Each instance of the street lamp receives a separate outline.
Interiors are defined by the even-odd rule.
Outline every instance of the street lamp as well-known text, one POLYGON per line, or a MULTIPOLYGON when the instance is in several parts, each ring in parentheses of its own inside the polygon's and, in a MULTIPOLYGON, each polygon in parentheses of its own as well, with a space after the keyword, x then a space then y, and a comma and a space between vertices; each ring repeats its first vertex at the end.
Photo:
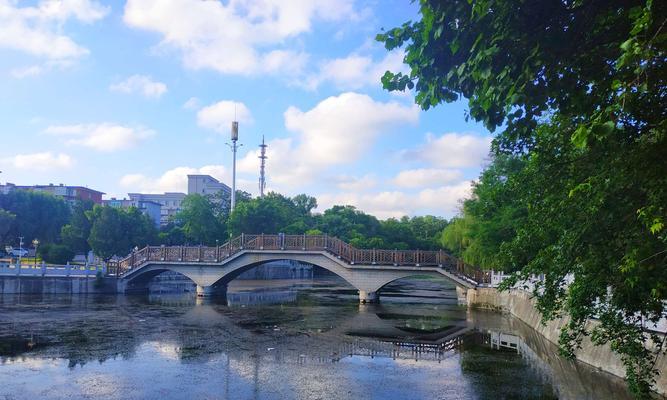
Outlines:
POLYGON ((37 261, 36 263, 37 257, 37 251, 39 243, 40 243, 38 239, 33 239, 32 243, 35 249, 34 258, 34 266, 36 269, 37 265, 37 261))
POLYGON ((18 267, 21 268, 22 260, 22 254, 23 248, 22 250, 23 242, 23 236, 20 236, 19 239, 19 248, 18 263, 18 267))
POLYGON ((11 264, 13 260, 12 259, 12 253, 11 253, 13 249, 12 246, 8 245, 6 245, 5 248, 5 250, 7 254, 8 255, 10 260, 10 264, 11 264))

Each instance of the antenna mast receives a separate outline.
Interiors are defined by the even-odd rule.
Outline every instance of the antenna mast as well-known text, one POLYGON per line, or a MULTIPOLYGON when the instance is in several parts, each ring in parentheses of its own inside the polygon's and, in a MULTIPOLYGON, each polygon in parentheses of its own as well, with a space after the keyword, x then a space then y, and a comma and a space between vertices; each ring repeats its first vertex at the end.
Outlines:
POLYGON ((262 139, 262 143, 263 144, 259 145, 260 149, 260 156, 258 157, 261 161, 260 166, 259 189, 260 197, 264 197, 264 191, 266 186, 265 171, 265 162, 268 157, 266 155, 266 151, 267 145, 265 144, 264 135, 263 135, 262 139))
POLYGON ((231 140, 233 144, 229 145, 231 149, 233 154, 232 175, 232 180, 230 212, 234 210, 236 201, 236 156, 237 150, 240 145, 237 145, 238 137, 238 122, 233 120, 231 130, 231 140))

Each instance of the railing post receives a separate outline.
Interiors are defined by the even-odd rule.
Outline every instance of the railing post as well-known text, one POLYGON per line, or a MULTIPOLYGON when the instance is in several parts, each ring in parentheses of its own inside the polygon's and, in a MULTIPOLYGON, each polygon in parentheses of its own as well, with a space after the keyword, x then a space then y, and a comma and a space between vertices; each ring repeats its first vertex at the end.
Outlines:
POLYGON ((260 236, 260 241, 259 250, 264 250, 264 235, 262 232, 260 236))
POLYGON ((372 251, 372 264, 375 265, 377 261, 376 254, 376 250, 375 247, 372 251))
POLYGON ((197 262, 201 262, 201 261, 203 257, 203 247, 200 243, 199 248, 198 257, 197 262))
POLYGON ((178 261, 183 261, 184 257, 184 247, 181 245, 179 248, 179 257, 178 261))
POLYGON ((165 245, 161 245, 162 249, 162 251, 161 260, 164 261, 166 260, 167 249, 166 249, 165 245))
POLYGON ((324 246, 323 246, 326 251, 328 248, 328 235, 326 234, 324 234, 324 246))
POLYGON ((306 242, 306 235, 304 232, 303 237, 303 250, 305 251, 307 247, 306 242))
POLYGON ((216 263, 219 262, 220 262, 220 246, 216 246, 216 250, 215 257, 216 263))
POLYGON ((241 233, 241 240, 240 249, 243 249, 244 248, 245 240, 244 233, 241 233))
POLYGON ((394 249, 392 257, 394 266, 397 266, 398 264, 398 259, 397 261, 398 256, 397 249, 394 249))

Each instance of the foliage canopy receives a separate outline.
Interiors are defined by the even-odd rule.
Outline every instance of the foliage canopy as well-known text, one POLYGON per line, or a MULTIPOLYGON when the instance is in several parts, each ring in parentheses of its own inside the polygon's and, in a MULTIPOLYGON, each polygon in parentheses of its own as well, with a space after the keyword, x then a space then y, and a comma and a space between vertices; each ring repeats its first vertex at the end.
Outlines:
POLYGON ((445 230, 442 242, 469 261, 489 267, 518 271, 515 280, 542 273, 547 278, 535 293, 545 320, 567 312, 571 320, 561 334, 561 349, 571 357, 585 334, 598 344, 609 343, 624 361, 630 388, 639 397, 649 397, 656 349, 649 348, 649 338, 661 342, 641 328, 642 323, 664 317, 667 292, 667 96, 665 59, 667 8, 659 2, 634 0, 512 1, 477 0, 437 1, 421 0, 421 19, 377 35, 388 49, 405 48, 409 74, 387 72, 381 80, 387 90, 415 89, 415 101, 425 109, 463 97, 468 101, 470 117, 485 124, 490 131, 501 128, 494 141, 494 160, 475 185, 472 198, 464 203, 463 215, 445 230), (601 323, 591 330, 585 324, 590 317, 598 317, 601 323), (574 274, 574 282, 565 289, 564 281, 567 274, 574 274))

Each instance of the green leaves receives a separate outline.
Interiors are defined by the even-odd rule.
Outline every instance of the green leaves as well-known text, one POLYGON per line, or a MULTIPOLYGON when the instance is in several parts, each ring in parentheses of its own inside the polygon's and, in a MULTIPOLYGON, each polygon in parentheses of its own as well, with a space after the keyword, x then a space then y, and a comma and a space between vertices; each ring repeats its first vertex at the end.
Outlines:
POLYGON ((143 247, 156 241, 157 233, 154 223, 149 217, 134 207, 123 209, 97 205, 85 213, 91 224, 88 242, 94 253, 106 261, 114 255, 123 256, 129 253, 134 246, 143 247))
POLYGON ((598 140, 603 140, 614 132, 615 128, 615 125, 613 121, 607 121, 605 122, 594 122, 589 125, 585 124, 580 124, 574 132, 571 138, 572 143, 578 148, 581 149, 587 147, 591 138, 594 138, 598 140))

